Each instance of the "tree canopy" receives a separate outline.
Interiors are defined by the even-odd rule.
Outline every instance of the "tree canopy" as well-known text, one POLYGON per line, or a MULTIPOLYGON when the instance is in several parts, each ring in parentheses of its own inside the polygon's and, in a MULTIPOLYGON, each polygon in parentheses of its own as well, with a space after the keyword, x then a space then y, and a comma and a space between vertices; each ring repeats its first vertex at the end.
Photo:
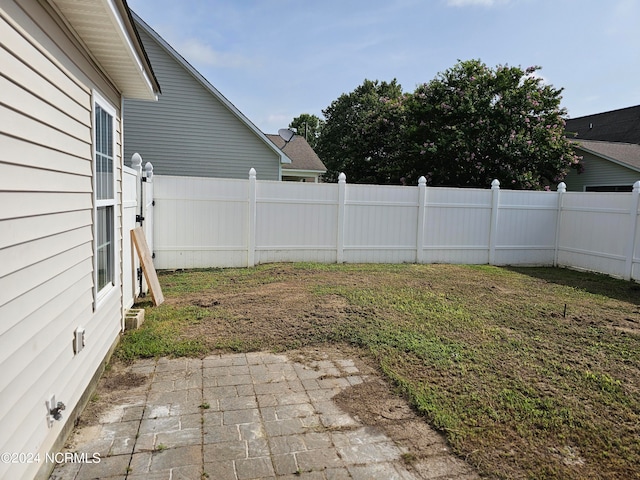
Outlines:
POLYGON ((289 125, 289 128, 295 128, 298 135, 303 136, 312 148, 315 148, 323 126, 324 125, 324 121, 314 114, 302 113, 302 114, 294 118, 289 125))
POLYGON ((507 188, 540 188, 560 182, 572 166, 578 163, 570 144, 564 136, 565 110, 560 107, 562 90, 545 84, 535 73, 540 67, 526 68, 501 66, 491 69, 476 59, 459 63, 430 82, 419 86, 407 102, 408 116, 411 120, 408 154, 407 177, 415 180, 423 174, 432 185, 469 186, 486 186, 496 178, 507 188))
POLYGON ((402 89, 395 79, 390 82, 383 82, 366 80, 351 93, 342 95, 323 111, 326 120, 317 147, 317 152, 328 170, 324 177, 330 181, 335 181, 340 172, 344 172, 351 183, 389 183, 399 178, 399 156, 403 152, 399 145, 405 125, 402 110, 402 89))
POLYGON ((391 83, 366 80, 351 93, 342 95, 323 111, 326 121, 317 146, 318 153, 328 168, 328 180, 335 180, 339 172, 344 172, 350 182, 385 183, 399 183, 403 180, 413 185, 424 174, 429 185, 487 187, 496 177, 505 188, 545 188, 562 180, 571 167, 579 167, 579 161, 564 133, 566 111, 560 106, 562 90, 545 84, 536 73, 540 67, 526 68, 501 66, 491 69, 479 60, 459 62, 429 82, 417 87, 413 94, 403 94, 401 86, 394 79, 391 83))

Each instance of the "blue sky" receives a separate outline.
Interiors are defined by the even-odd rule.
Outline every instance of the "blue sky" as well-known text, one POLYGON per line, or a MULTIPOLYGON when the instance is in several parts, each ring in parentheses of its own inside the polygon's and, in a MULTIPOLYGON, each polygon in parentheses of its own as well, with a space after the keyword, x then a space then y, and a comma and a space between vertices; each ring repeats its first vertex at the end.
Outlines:
POLYGON ((456 64, 458 60, 479 59, 488 65, 541 66, 540 75, 556 88, 564 87, 563 104, 571 118, 640 104, 640 0, 317 0, 128 0, 129 7, 163 37, 249 119, 266 133, 274 133, 302 113, 318 114, 343 93, 351 92, 366 79, 391 81, 395 77, 407 93, 456 64))

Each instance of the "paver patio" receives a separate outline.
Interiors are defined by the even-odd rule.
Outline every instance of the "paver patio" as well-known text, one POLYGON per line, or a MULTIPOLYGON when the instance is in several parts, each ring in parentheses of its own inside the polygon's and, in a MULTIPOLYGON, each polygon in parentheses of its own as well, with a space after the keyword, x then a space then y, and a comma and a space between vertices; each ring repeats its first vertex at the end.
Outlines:
POLYGON ((431 479, 474 479, 478 477, 468 465, 451 455, 443 442, 430 457, 407 463, 403 459, 407 449, 391 440, 380 428, 364 424, 340 408, 333 400, 334 396, 354 385, 372 380, 369 376, 361 373, 351 360, 322 359, 305 364, 294 362, 286 356, 267 353, 212 355, 203 359, 165 358, 138 361, 126 368, 128 374, 145 376, 149 380, 132 389, 102 414, 98 424, 77 429, 70 440, 68 450, 92 456, 98 454, 101 462, 73 462, 57 465, 50 480, 120 479, 139 480, 213 479, 217 480, 284 479, 431 479))

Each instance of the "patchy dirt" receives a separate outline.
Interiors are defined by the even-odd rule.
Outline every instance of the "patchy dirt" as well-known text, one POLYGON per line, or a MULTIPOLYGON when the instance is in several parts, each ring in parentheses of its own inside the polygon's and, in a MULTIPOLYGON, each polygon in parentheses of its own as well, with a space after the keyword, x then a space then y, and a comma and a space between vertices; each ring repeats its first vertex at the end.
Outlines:
POLYGON ((137 395, 144 396, 150 384, 150 374, 145 374, 132 372, 121 362, 115 362, 111 363, 100 379, 93 395, 76 423, 77 427, 83 427, 100 424, 104 414, 113 408, 113 406, 122 404, 122 400, 125 396, 129 397, 137 395))
POLYGON ((295 348, 325 340, 323 333, 342 321, 351 309, 345 299, 337 295, 316 296, 309 292, 307 283, 294 279, 254 286, 250 291, 240 291, 236 289, 217 291, 213 294, 202 292, 167 299, 167 304, 176 306, 195 305, 210 310, 211 316, 191 325, 183 334, 190 338, 204 339, 212 349, 224 345, 234 338, 249 342, 252 349, 281 345, 285 349, 295 348))

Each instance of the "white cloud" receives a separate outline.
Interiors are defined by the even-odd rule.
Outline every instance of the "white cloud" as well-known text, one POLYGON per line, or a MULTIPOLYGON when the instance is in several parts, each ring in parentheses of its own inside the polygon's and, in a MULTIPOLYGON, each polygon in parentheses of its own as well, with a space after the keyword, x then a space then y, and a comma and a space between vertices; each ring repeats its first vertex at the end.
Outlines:
POLYGON ((539 75, 539 71, 536 71, 525 76, 528 78, 537 79, 541 80, 541 83, 545 85, 550 85, 550 83, 546 77, 540 74, 539 75))
POLYGON ((217 51, 208 44, 194 38, 181 41, 176 49, 183 56, 191 62, 197 65, 202 65, 218 67, 237 68, 241 68, 253 65, 255 62, 248 58, 238 54, 217 51))

